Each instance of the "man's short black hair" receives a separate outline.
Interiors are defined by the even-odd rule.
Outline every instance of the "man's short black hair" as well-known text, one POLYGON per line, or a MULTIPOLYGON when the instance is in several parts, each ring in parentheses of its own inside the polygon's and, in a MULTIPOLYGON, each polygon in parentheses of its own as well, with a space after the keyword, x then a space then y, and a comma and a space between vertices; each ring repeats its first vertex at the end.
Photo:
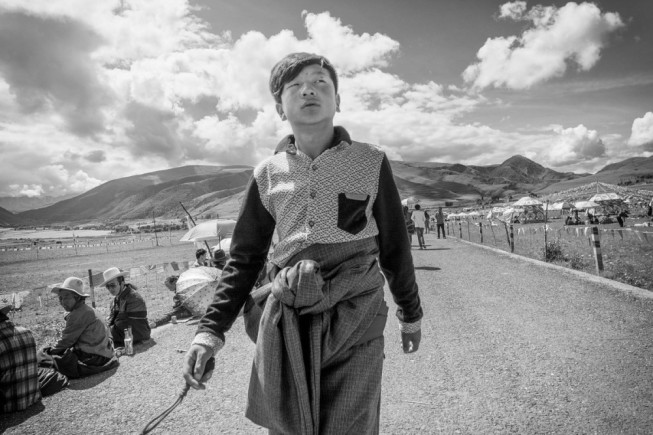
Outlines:
POLYGON ((195 255, 197 260, 198 259, 201 258, 199 257, 206 254, 208 252, 205 249, 201 248, 199 249, 197 249, 195 255))
POLYGON ((272 68, 269 83, 269 88, 277 104, 281 102, 281 95, 284 85, 295 78, 301 71, 304 67, 315 64, 319 65, 327 70, 334 84, 336 95, 338 92, 338 80, 336 70, 327 58, 311 53, 299 52, 287 55, 282 59, 272 68))
POLYGON ((416 209, 414 210, 420 210, 421 208, 422 207, 418 204, 415 204, 414 208, 416 209))

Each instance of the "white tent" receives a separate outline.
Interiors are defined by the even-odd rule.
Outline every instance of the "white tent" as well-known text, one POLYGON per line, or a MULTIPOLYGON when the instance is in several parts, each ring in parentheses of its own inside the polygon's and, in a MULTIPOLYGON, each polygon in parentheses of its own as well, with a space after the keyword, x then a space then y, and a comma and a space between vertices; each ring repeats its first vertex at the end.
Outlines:
POLYGON ((574 205, 568 202, 563 201, 561 202, 557 202, 553 204, 549 205, 549 211, 559 211, 573 209, 574 205))
POLYGON ((579 201, 574 204, 574 205, 576 209, 583 210, 599 207, 599 204, 595 202, 591 201, 579 201))
POLYGON ((540 201, 534 198, 528 197, 522 197, 512 205, 516 207, 527 206, 531 206, 542 205, 544 204, 540 201))

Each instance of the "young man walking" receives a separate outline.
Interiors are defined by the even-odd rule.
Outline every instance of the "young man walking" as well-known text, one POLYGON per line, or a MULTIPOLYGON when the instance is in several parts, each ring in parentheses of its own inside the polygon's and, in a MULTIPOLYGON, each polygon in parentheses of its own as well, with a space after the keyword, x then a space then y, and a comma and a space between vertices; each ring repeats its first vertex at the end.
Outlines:
POLYGON ((446 239, 445 229, 444 228, 445 219, 442 207, 439 207, 435 217, 436 217, 437 237, 439 240, 440 236, 440 232, 442 232, 442 239, 446 239))
POLYGON ((280 141, 275 154, 258 165, 246 190, 238 221, 232 235, 231 258, 225 268, 214 299, 202 320, 184 363, 184 378, 191 387, 201 389, 211 374, 203 374, 206 362, 224 346, 225 335, 245 303, 265 262, 275 228, 280 238, 270 261, 277 272, 261 318, 256 343, 246 416, 272 433, 345 433, 378 434, 384 344, 383 331, 388 308, 383 298, 384 274, 397 305, 404 353, 417 351, 420 343, 422 310, 400 200, 388 160, 384 153, 370 145, 353 141, 345 129, 333 125, 334 114, 339 111, 338 79, 334 68, 325 57, 306 53, 294 53, 281 60, 271 71, 270 86, 279 116, 290 123, 293 134, 280 141))
POLYGON ((424 237, 424 233, 426 222, 426 216, 420 205, 416 203, 414 210, 411 215, 411 219, 414 223, 416 233, 420 249, 425 249, 426 247, 424 237))

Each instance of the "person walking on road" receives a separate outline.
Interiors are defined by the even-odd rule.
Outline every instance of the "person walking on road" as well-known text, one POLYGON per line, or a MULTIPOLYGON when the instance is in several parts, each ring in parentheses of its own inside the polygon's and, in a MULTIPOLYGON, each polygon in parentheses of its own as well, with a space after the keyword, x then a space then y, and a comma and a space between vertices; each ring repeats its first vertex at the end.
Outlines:
POLYGON ((440 232, 442 232, 442 238, 446 240, 446 236, 444 228, 445 219, 442 207, 439 207, 437 212, 435 216, 436 219, 437 235, 438 240, 440 237, 440 232))
POLYGON ((184 380, 194 389, 203 389, 212 372, 204 373, 207 362, 224 346, 225 335, 244 306, 265 263, 275 230, 279 239, 270 260, 274 275, 269 294, 261 299, 264 305, 256 336, 256 350, 250 382, 246 417, 274 433, 315 434, 378 433, 384 347, 383 331, 388 309, 383 296, 384 274, 396 304, 404 353, 416 352, 420 345, 422 309, 399 196, 387 155, 373 146, 352 140, 345 128, 333 125, 334 114, 339 110, 338 80, 332 64, 323 56, 295 52, 285 57, 271 69, 270 87, 280 119, 289 121, 293 134, 279 142, 275 154, 256 166, 245 192, 238 220, 232 235, 231 256, 224 269, 213 301, 202 318, 196 335, 185 357, 183 369, 184 380))
POLYGON ((414 208, 415 208, 411 215, 411 219, 415 226, 415 230, 417 237, 420 249, 425 249, 426 247, 424 239, 424 232, 426 223, 426 219, 425 212, 421 208, 420 204, 416 204, 414 208))

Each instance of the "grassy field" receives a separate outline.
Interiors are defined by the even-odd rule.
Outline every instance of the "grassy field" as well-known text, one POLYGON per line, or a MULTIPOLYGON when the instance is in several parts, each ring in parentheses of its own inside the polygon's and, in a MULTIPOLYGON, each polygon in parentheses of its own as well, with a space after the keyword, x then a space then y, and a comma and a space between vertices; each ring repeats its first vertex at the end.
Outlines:
MULTIPOLYGON (((620 237, 618 224, 597 225, 599 230, 602 257, 604 269, 601 276, 631 285, 653 291, 653 276, 650 271, 653 260, 653 227, 637 227, 633 224, 646 222, 645 218, 627 220, 620 237), (644 237, 640 239, 635 232, 647 232, 648 242, 644 237)), ((548 222, 547 242, 550 261, 563 266, 593 274, 597 274, 593 247, 589 240, 590 232, 585 235, 584 226, 573 226, 565 227, 561 218, 548 222), (579 227, 579 235, 575 232, 579 227)), ((545 260, 545 249, 543 223, 513 224, 514 244, 514 253, 540 260, 545 260)), ((501 222, 494 221, 496 226, 490 226, 488 220, 481 220, 483 227, 483 244, 510 251, 505 228, 501 222)), ((457 222, 448 222, 450 234, 477 243, 482 243, 478 223, 473 221, 468 225, 467 221, 462 221, 460 227, 457 222)))

